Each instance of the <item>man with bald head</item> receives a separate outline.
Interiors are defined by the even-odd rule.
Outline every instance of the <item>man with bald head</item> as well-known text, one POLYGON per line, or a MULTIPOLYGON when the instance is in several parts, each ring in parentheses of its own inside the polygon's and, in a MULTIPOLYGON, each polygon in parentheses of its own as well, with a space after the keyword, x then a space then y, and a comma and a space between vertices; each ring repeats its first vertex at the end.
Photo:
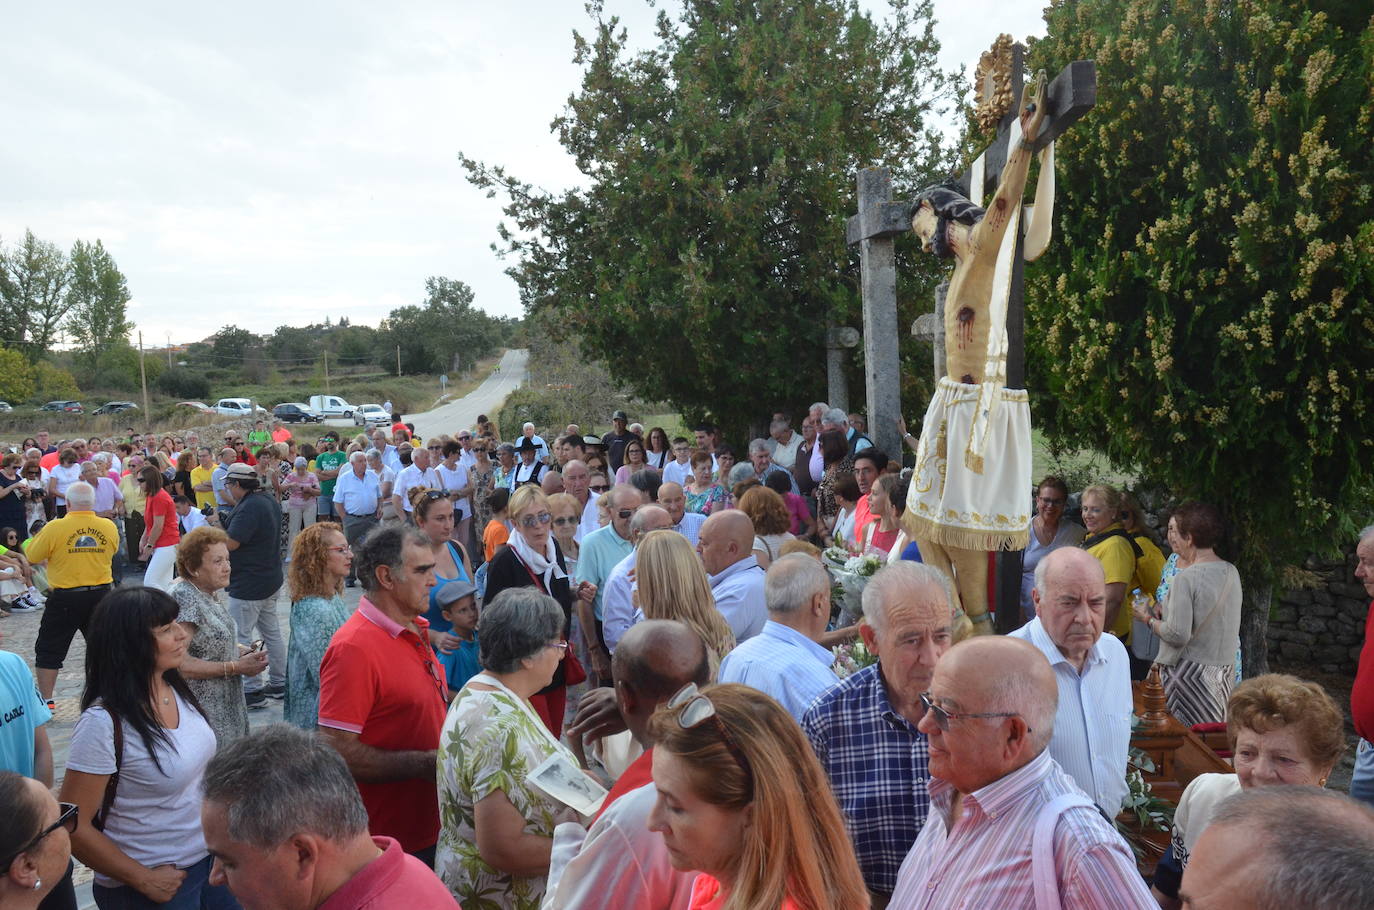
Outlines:
POLYGON ((658 796, 651 778, 652 742, 646 733, 653 712, 689 683, 701 687, 710 681, 710 664, 702 638, 686 626, 671 620, 646 620, 628 630, 614 655, 615 699, 622 719, 644 752, 617 780, 589 831, 572 822, 556 827, 544 906, 572 910, 600 910, 605 907, 678 908, 687 906, 695 873, 674 871, 662 835, 649 830, 647 822, 658 796))
POLYGON ((1023 910, 1056 905, 1066 908, 1157 908, 1137 869, 1133 854, 1112 825, 1055 762, 1046 748, 1053 732, 1058 699, 1056 676, 1042 653, 1031 643, 1010 637, 975 637, 952 647, 935 667, 919 728, 930 739, 930 810, 923 829, 902 865, 891 905, 897 908, 995 907, 999 910, 1023 910))
POLYGON ((636 620, 637 612, 633 602, 633 574, 636 563, 637 548, 647 534, 656 530, 669 530, 672 526, 670 514, 659 505, 645 505, 638 510, 630 521, 631 543, 635 548, 612 569, 606 581, 603 602, 603 638, 607 649, 613 654, 620 639, 636 620))
POLYGON ((700 529, 706 520, 706 516, 693 512, 686 512, 686 498, 682 485, 676 482, 668 481, 660 485, 658 495, 658 504, 668 511, 672 524, 672 528, 682 534, 695 548, 699 542, 700 529))
POLYGON ((1037 564, 1031 596, 1037 613, 1034 620, 1010 634, 1035 646, 1048 660, 1057 680, 1059 705, 1049 746, 1050 755, 1108 817, 1115 817, 1129 791, 1125 780, 1133 710, 1129 656, 1118 638, 1103 634, 1106 599, 1105 575, 1101 563, 1085 550, 1066 546, 1048 554, 1037 564))
POLYGON ((917 727, 925 712, 920 697, 929 689, 937 663, 952 644, 956 622, 960 617, 949 578, 928 565, 903 560, 878 570, 862 592, 863 621, 859 628, 864 644, 879 662, 854 673, 820 695, 805 712, 801 725, 827 774, 840 807, 875 910, 886 906, 895 886, 899 867, 927 819, 928 739, 917 727))
POLYGON ((1253 910, 1257 908, 1302 908, 1306 910, 1351 910, 1374 907, 1371 885, 1374 880, 1374 810, 1339 793, 1316 787, 1268 786, 1243 791, 1221 802, 1197 843, 1183 878, 1179 896, 1188 910, 1253 910))
POLYGON ((735 508, 713 514, 702 524, 697 548, 708 576, 717 608, 730 626, 738 644, 761 632, 767 620, 767 609, 764 588, 764 572, 753 555, 754 528, 748 516, 735 508))

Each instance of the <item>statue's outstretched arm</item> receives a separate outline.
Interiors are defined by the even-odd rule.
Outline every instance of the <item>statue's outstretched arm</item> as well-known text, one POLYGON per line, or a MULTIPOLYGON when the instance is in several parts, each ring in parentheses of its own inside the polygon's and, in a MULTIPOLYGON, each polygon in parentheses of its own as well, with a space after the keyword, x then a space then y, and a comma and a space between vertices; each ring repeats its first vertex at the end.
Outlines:
POLYGON ((1020 114, 1022 140, 1014 143, 1008 150, 1007 160, 1001 174, 1001 181, 993 198, 987 208, 985 217, 974 227, 971 237, 971 245, 976 255, 995 257, 1003 236, 1011 222, 1011 216, 1016 204, 1022 199, 1032 157, 1034 141, 1044 120, 1046 107, 1045 101, 1047 81, 1042 70, 1036 77, 1036 88, 1033 102, 1024 105, 1020 114))

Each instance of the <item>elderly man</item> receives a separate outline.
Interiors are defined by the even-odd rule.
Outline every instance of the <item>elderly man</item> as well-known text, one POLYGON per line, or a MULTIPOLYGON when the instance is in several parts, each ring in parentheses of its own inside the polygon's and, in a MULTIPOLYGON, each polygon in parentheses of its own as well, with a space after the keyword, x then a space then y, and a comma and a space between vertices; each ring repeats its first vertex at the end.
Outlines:
POLYGON ((284 699, 287 645, 281 632, 277 611, 277 596, 284 582, 283 566, 280 554, 282 518, 280 503, 269 490, 261 489, 258 474, 246 464, 235 464, 229 467, 225 480, 226 495, 235 503, 226 526, 231 572, 227 590, 229 611, 236 624, 239 644, 248 646, 253 639, 255 628, 267 647, 270 672, 267 687, 256 677, 244 678, 245 697, 250 708, 265 708, 265 698, 284 699))
POLYGON ((233 501, 225 490, 225 478, 230 467, 237 462, 237 453, 231 446, 226 446, 220 450, 217 466, 213 469, 211 477, 211 488, 222 523, 227 517, 227 512, 233 508, 233 501))
POLYGON ((110 589, 112 582, 112 563, 119 541, 118 530, 111 520, 94 515, 95 490, 87 483, 77 480, 66 489, 69 506, 66 515, 50 522, 28 543, 24 553, 30 564, 47 563, 47 576, 51 586, 35 642, 35 668, 40 693, 45 701, 51 701, 57 678, 76 632, 80 631, 84 640, 94 608, 110 589))
POLYGON ((1360 738, 1356 753, 1355 764, 1349 791, 1352 797, 1374 807, 1374 524, 1361 530, 1357 545, 1355 577, 1363 584, 1367 595, 1372 598, 1366 619, 1364 640, 1351 693, 1350 708, 1355 731, 1360 738))
POLYGON ((682 533, 694 547, 698 544, 700 529, 706 520, 706 516, 696 513, 686 511, 686 497, 682 486, 675 482, 665 482, 660 485, 658 493, 658 505, 666 509, 671 520, 672 529, 682 533))
MULTIPOLYGON (((337 479, 333 501, 335 512, 349 546, 354 548, 362 538, 380 523, 383 504, 380 476, 367 469, 367 454, 354 451, 349 457, 349 469, 341 473, 337 479)), ((354 587, 356 583, 354 568, 351 564, 346 582, 348 587, 354 587)))
POLYGON ((373 430, 370 437, 374 448, 378 451, 381 462, 398 474, 404 469, 404 465, 400 461, 398 449, 395 445, 390 443, 386 430, 380 426, 373 430))
POLYGON ((367 811, 343 759, 321 739, 279 723, 224 746, 204 769, 201 817, 207 847, 214 858, 209 881, 227 887, 247 910, 317 910, 358 910, 372 907, 455 908, 459 907, 437 876, 390 837, 369 835, 367 811))
POLYGON ((1128 791, 1125 779, 1133 710, 1128 654, 1117 637, 1102 635, 1106 600, 1105 577, 1101 563, 1084 550, 1068 547, 1053 551, 1037 564, 1032 595, 1037 617, 1011 635, 1031 643, 1044 654, 1054 672, 1058 687, 1058 707, 1048 751, 1058 764, 1109 818, 1116 816, 1128 791))
POLYGON ((565 491, 564 481, 561 473, 556 470, 548 470, 544 475, 540 483, 541 491, 547 496, 551 496, 565 491))
POLYGON ((764 484, 767 477, 774 473, 781 474, 787 478, 792 493, 798 493, 798 487, 795 480, 789 471, 778 465, 773 463, 767 441, 761 438, 751 440, 748 450, 748 456, 754 470, 754 477, 760 484, 764 484))
POLYGON ((769 617, 761 632, 729 653, 720 664, 719 681, 748 685, 777 699, 800 723, 813 700, 839 681, 832 668, 834 657, 830 650, 819 643, 829 621, 831 582, 829 575, 815 558, 796 552, 773 562, 765 574, 765 596, 769 617))
POLYGON ((549 463, 551 459, 551 452, 545 440, 536 434, 536 426, 531 422, 525 422, 522 427, 522 435, 525 439, 529 439, 536 447, 536 459, 545 463, 549 463))
POLYGON ((581 543, 576 570, 576 579, 579 583, 585 581, 597 586, 597 593, 589 611, 585 602, 578 602, 579 621, 584 630, 591 628, 595 629, 595 637, 588 636, 588 647, 595 671, 605 681, 609 680, 611 668, 602 625, 604 621, 604 589, 611 572, 633 549, 633 536, 630 529, 631 521, 642 504, 642 498, 638 490, 627 484, 618 484, 605 494, 610 497, 610 523, 586 535, 581 543))
POLYGON ((597 496, 589 491, 590 473, 585 463, 578 459, 573 459, 564 463, 561 473, 565 492, 574 497, 581 511, 578 528, 575 536, 580 544, 586 535, 598 529, 599 525, 595 501, 597 496))
POLYGON ((1251 910, 1255 908, 1302 908, 1306 910, 1352 910, 1374 906, 1370 888, 1374 878, 1374 813, 1365 804, 1317 787, 1273 786, 1242 791, 1222 802, 1199 839, 1183 878, 1180 894, 1184 907, 1194 910, 1251 910))
POLYGON ((523 437, 515 448, 520 460, 514 466, 510 474, 508 482, 508 489, 513 493, 518 487, 528 484, 539 485, 547 468, 545 463, 537 459, 537 449, 532 440, 523 437))
POLYGON ((633 575, 636 563, 637 548, 645 536, 652 531, 671 529, 671 517, 665 509, 656 505, 645 505, 638 510, 630 521, 631 543, 635 548, 614 567, 607 578, 603 598, 603 637, 607 651, 614 653, 618 643, 625 633, 641 617, 633 603, 633 575))
POLYGON ((1047 747, 1054 729, 1058 689, 1053 670, 1033 644, 1013 638, 979 636, 956 645, 939 661, 923 703, 926 709, 918 728, 929 738, 930 812, 899 873, 891 906, 904 908, 993 907, 1003 910, 1027 910, 1047 906, 1099 910, 1104 907, 1150 909, 1157 907, 1136 867, 1134 855, 1113 826, 1050 757, 1047 747))
POLYGON ((397 516, 413 523, 413 506, 409 499, 410 492, 415 489, 442 489, 443 485, 437 473, 431 465, 430 451, 422 445, 418 444, 413 450, 411 464, 398 474, 393 490, 392 500, 397 516))
POLYGON ((436 584, 435 563, 429 538, 408 524, 377 528, 362 540, 353 558, 365 593, 358 607, 331 640, 320 666, 319 728, 324 737, 339 750, 357 783, 368 812, 371 833, 395 838, 406 852, 415 854, 432 867, 439 826, 435 760, 449 696, 443 672, 428 639, 427 609, 430 589, 436 584))
POLYGON ((770 422, 768 446, 770 454, 774 463, 790 472, 795 464, 798 450, 802 442, 802 437, 791 429, 789 421, 783 418, 776 418, 770 422))
POLYGON ((923 564, 901 561, 878 570, 863 591, 862 640, 878 662, 848 677, 818 697, 804 715, 802 726, 827 774, 842 812, 875 908, 885 907, 897 881, 898 869, 925 822, 927 813, 928 739, 917 727, 925 712, 920 697, 929 688, 938 659, 950 648, 957 611, 950 582, 943 574, 923 564))
POLYGON ((625 446, 629 441, 640 438, 627 429, 628 416, 623 410, 617 410, 612 414, 613 430, 601 436, 601 443, 605 448, 608 461, 613 472, 617 471, 623 463, 623 454, 625 446))
POLYGON ((716 606, 731 628, 739 644, 762 631, 768 617, 764 589, 764 573, 753 554, 754 532, 752 522, 740 511, 732 509, 711 515, 702 525, 697 548, 708 576, 716 606))
POLYGON ((614 657, 615 701, 621 718, 644 753, 620 775, 589 830, 573 822, 556 827, 544 907, 553 910, 601 910, 608 907, 677 910, 688 905, 694 874, 674 870, 662 836, 648 830, 647 819, 658 797, 651 778, 652 742, 648 735, 649 718, 664 703, 689 683, 704 687, 710 680, 709 658, 701 638, 680 622, 650 619, 627 631, 614 657))

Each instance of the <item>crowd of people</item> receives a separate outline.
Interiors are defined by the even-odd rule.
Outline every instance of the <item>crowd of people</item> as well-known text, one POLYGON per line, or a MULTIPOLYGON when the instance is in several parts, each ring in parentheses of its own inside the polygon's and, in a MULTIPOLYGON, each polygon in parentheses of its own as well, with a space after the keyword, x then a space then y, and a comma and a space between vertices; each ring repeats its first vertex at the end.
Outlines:
MULTIPOLYGON (((614 412, 607 434, 521 432, 504 442, 490 421, 425 439, 400 420, 352 438, 327 429, 309 443, 281 425, 227 430, 218 451, 191 434, 55 441, 42 430, 0 461, 0 590, 5 613, 42 611, 31 671, 22 655, 0 651, 0 907, 74 908, 73 857, 91 869, 100 908, 647 908, 711 910, 992 907, 1374 907, 1374 645, 1366 644, 1350 705, 1361 740, 1350 798, 1324 789, 1345 748, 1342 711, 1319 685, 1279 673, 1240 679, 1241 584, 1219 510, 1199 501, 1172 508, 1161 543, 1132 499, 1106 483, 1073 492, 1056 476, 1038 482, 1013 634, 969 623, 949 575, 926 561, 904 518, 910 473, 869 439, 862 416, 816 403, 795 431, 786 414, 772 414, 768 435, 733 449, 709 423, 677 437, 614 412), (1157 667, 1170 713, 1185 725, 1224 725, 1235 773, 1198 776, 1183 790, 1166 855, 1146 874, 1114 822, 1127 798, 1134 682, 1157 667), (57 678, 78 632, 86 643, 84 689, 57 796, 50 725, 57 678), (828 553, 877 558, 858 601, 842 608, 828 553), (252 726, 254 712, 279 699, 285 723, 252 726), (872 658, 846 667, 836 649, 872 658)), ((1374 526, 1358 540, 1356 576, 1374 599, 1374 526)))

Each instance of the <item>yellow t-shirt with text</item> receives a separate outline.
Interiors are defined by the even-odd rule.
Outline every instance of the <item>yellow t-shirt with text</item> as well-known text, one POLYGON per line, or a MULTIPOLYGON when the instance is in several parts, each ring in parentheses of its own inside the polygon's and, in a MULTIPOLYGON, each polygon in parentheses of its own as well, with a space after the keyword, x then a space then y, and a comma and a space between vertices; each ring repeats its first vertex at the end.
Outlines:
POLYGON ((27 544, 26 557, 33 563, 47 562, 47 573, 50 584, 55 588, 72 588, 112 583, 112 560, 119 543, 119 533, 114 523, 89 511, 74 511, 49 523, 27 544))

